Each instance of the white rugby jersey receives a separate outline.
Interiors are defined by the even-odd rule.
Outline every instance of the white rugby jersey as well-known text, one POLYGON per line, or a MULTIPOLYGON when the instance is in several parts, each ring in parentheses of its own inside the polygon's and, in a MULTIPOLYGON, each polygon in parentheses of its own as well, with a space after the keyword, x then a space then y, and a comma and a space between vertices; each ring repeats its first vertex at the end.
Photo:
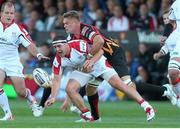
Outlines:
MULTIPOLYGON (((65 57, 61 58, 57 52, 53 63, 53 67, 52 69, 54 74, 59 74, 61 69, 61 67, 73 67, 77 69, 80 68, 82 68, 83 64, 85 63, 88 52, 88 45, 85 41, 81 40, 71 40, 68 44, 70 47, 70 55, 67 57, 65 57)), ((111 67, 108 65, 106 65, 106 59, 103 55, 93 66, 91 74, 96 77, 100 75, 105 71, 107 67, 111 67)))
POLYGON ((25 29, 19 26, 14 22, 9 25, 10 26, 5 27, 5 26, 0 20, 0 63, 5 62, 10 63, 6 61, 20 62, 19 61, 19 55, 18 50, 19 44, 21 44, 25 47, 27 47, 32 41, 29 35, 25 29))
POLYGON ((178 28, 180 28, 180 0, 176 0, 171 6, 170 12, 169 19, 174 20, 175 20, 178 28))

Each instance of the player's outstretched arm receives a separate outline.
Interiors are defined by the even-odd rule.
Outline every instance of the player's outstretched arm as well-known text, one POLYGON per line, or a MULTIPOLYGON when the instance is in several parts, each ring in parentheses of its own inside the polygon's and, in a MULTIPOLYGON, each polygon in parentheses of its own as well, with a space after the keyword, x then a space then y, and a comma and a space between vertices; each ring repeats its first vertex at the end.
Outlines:
POLYGON ((53 79, 52 82, 51 94, 51 98, 49 99, 45 102, 45 106, 49 106, 53 104, 56 100, 56 97, 60 87, 60 77, 61 79, 60 75, 56 74, 55 74, 53 79))
POLYGON ((47 60, 51 59, 50 58, 43 55, 44 54, 39 53, 36 46, 32 43, 28 46, 27 47, 28 50, 33 56, 38 58, 38 60, 43 60, 41 59, 47 60))
POLYGON ((156 60, 157 60, 161 57, 167 54, 168 54, 169 51, 168 50, 165 44, 164 46, 162 46, 159 52, 155 53, 154 52, 153 59, 156 60))

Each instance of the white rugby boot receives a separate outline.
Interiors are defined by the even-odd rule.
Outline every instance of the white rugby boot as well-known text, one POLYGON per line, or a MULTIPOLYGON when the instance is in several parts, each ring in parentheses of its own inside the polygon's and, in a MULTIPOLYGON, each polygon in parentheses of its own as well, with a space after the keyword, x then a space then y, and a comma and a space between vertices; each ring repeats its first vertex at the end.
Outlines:
POLYGON ((76 122, 93 122, 94 120, 94 118, 92 116, 90 111, 83 113, 80 114, 81 119, 79 120, 74 121, 76 122))
POLYGON ((177 100, 177 107, 180 108, 180 97, 178 95, 177 100))
POLYGON ((150 106, 145 109, 145 110, 147 118, 148 123, 149 122, 152 121, 155 117, 155 110, 151 107, 153 106, 150 106))
POLYGON ((79 123, 83 122, 81 123, 86 122, 102 122, 101 118, 100 118, 96 120, 88 121, 82 118, 81 119, 74 121, 78 123, 79 123))
POLYGON ((14 119, 11 113, 6 113, 4 117, 0 119, 0 121, 7 121, 14 120, 14 119))
POLYGON ((31 101, 27 100, 27 102, 29 106, 32 111, 32 112, 35 117, 34 112, 38 112, 39 108, 39 105, 38 105, 36 100, 33 96, 33 101, 31 101))
POLYGON ((79 115, 82 113, 76 106, 72 105, 70 107, 70 111, 79 115))
POLYGON ((38 117, 42 116, 45 109, 45 108, 41 106, 37 106, 34 110, 33 108, 33 115, 34 117, 38 117))
POLYGON ((164 84, 163 86, 167 88, 167 90, 163 92, 165 93, 161 96, 166 96, 171 102, 172 105, 176 105, 177 103, 177 97, 174 91, 173 90, 171 85, 169 84, 164 84))

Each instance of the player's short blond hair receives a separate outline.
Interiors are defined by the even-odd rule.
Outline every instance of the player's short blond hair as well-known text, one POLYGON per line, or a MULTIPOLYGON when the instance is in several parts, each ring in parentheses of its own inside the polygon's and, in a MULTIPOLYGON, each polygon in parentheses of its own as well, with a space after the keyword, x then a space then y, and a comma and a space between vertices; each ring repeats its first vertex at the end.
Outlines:
POLYGON ((72 10, 70 11, 69 11, 63 14, 63 18, 74 18, 78 20, 80 20, 79 16, 78 11, 72 10))
POLYGON ((6 6, 10 7, 14 7, 15 8, 14 4, 12 2, 8 1, 9 2, 4 2, 1 7, 1 12, 3 12, 5 7, 6 6))

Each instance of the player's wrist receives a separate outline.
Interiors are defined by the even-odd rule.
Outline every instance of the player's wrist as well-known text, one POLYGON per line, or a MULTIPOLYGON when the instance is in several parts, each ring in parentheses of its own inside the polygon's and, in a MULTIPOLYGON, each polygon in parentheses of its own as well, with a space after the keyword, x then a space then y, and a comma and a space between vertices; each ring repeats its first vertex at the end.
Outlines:
POLYGON ((56 100, 56 98, 55 97, 51 97, 51 101, 54 103, 56 100))
POLYGON ((41 60, 41 57, 44 55, 41 53, 37 53, 36 58, 37 56, 38 60, 41 60))
POLYGON ((89 53, 87 56, 87 58, 88 60, 92 58, 93 56, 93 55, 89 53))

